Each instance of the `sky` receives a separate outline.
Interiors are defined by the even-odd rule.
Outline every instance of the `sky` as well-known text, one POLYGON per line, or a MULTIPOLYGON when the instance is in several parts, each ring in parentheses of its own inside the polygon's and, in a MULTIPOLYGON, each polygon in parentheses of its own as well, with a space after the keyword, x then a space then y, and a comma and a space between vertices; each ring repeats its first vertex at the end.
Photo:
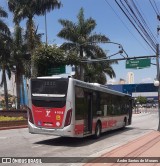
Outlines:
MULTIPOLYGON (((67 19, 74 22, 77 22, 77 16, 81 7, 83 7, 85 19, 92 17, 96 21, 97 25, 93 32, 105 35, 109 38, 111 42, 115 42, 121 44, 126 52, 130 57, 142 56, 155 55, 155 54, 147 44, 144 41, 122 12, 117 5, 114 0, 61 0, 63 7, 59 9, 56 9, 47 14, 47 21, 48 43, 53 44, 61 45, 65 40, 58 38, 57 35, 62 28, 58 21, 60 19, 67 19)), ((127 72, 134 72, 134 79, 135 83, 152 83, 156 77, 157 70, 155 65, 151 65, 151 68, 139 69, 125 69, 125 61, 119 61, 118 64, 112 66, 116 74, 116 78, 112 79, 107 76, 108 82, 118 82, 121 78, 127 80, 127 72)), ((144 17, 153 33, 159 42, 159 38, 157 34, 157 27, 160 23, 158 22, 156 14, 149 2, 149 0, 135 0, 135 1, 139 8, 142 12, 144 17)), ((43 38, 44 43, 45 41, 45 20, 44 16, 36 17, 36 15, 34 19, 39 28, 39 33, 44 33, 43 38)), ((103 44, 103 49, 107 51, 109 56, 119 51, 118 45, 112 44, 103 44)), ((14 26, 11 14, 10 13, 9 18, 4 20, 13 32, 14 26)), ((7 8, 6 0, 0 0, 0 4, 5 10, 9 10, 7 8)), ((114 58, 122 58, 121 54, 111 57, 114 58)), ((160 0, 155 0, 158 6, 160 7, 160 0)), ((25 27, 25 19, 21 24, 22 27, 25 27)), ((155 59, 152 58, 151 61, 152 63, 156 63, 155 59)), ((67 68, 67 71, 70 72, 70 68, 67 68)))

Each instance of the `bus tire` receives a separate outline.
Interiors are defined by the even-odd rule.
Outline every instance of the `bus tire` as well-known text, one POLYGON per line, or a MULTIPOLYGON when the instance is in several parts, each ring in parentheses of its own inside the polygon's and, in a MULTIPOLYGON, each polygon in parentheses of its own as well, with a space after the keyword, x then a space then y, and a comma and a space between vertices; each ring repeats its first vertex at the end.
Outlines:
POLYGON ((101 126, 100 122, 97 122, 95 130, 95 137, 96 139, 100 137, 101 133, 101 126))
POLYGON ((127 124, 127 118, 125 116, 123 123, 123 128, 122 126, 123 130, 126 126, 127 124))

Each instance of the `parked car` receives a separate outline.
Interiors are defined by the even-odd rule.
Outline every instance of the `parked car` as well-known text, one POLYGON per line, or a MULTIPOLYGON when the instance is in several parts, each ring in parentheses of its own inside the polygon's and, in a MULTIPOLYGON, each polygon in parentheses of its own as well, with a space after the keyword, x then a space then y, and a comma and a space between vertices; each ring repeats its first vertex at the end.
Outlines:
POLYGON ((148 108, 152 108, 153 107, 152 103, 147 103, 146 106, 148 108))
POLYGON ((146 104, 142 104, 142 107, 146 107, 146 104))

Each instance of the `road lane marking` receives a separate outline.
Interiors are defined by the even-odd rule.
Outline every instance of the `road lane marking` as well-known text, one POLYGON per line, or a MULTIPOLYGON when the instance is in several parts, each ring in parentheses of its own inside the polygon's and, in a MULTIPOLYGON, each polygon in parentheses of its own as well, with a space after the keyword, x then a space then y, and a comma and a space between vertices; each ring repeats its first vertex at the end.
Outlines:
POLYGON ((32 146, 32 148, 36 148, 41 146, 43 145, 35 145, 37 146, 32 146))
POLYGON ((0 139, 6 139, 8 137, 0 137, 0 139))

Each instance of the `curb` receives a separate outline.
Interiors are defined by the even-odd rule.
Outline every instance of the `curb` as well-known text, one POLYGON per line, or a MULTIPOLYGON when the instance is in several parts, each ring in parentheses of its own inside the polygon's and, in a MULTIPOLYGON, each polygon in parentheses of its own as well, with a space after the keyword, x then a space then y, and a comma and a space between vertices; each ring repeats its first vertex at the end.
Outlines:
POLYGON ((23 128, 27 128, 29 126, 27 125, 23 125, 21 126, 16 126, 4 127, 0 127, 0 130, 5 130, 14 129, 23 128))

